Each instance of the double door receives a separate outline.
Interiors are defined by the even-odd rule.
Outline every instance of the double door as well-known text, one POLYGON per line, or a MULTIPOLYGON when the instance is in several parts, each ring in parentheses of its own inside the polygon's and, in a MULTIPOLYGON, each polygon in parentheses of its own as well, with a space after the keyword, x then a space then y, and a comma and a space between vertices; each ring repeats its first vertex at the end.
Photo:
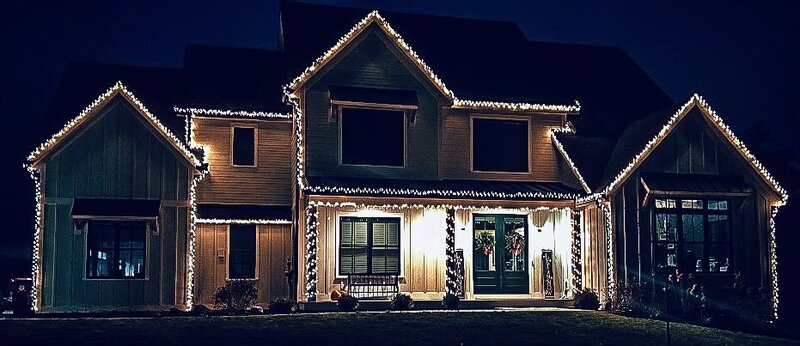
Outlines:
POLYGON ((517 215, 473 215, 473 265, 474 293, 479 294, 529 294, 528 255, 528 230, 526 217, 517 215))

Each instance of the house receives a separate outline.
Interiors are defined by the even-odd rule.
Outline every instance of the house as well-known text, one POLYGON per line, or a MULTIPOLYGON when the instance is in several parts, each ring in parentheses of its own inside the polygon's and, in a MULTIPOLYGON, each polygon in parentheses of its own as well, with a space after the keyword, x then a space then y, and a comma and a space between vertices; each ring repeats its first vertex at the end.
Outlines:
MULTIPOLYGON (((419 300, 439 300, 448 292, 477 302, 558 304, 570 300, 577 289, 593 288, 606 300, 620 281, 661 279, 680 268, 708 286, 729 284, 736 272, 770 290, 775 309, 778 301, 773 217, 788 195, 703 99, 696 95, 678 106, 619 48, 532 42, 511 23, 389 13, 286 2, 281 4, 280 48, 278 52, 189 46, 182 69, 157 69, 114 66, 83 66, 92 77, 65 78, 67 84, 131 79, 137 90, 161 90, 146 98, 170 126, 160 124, 121 84, 111 89, 129 101, 130 119, 138 119, 173 156, 185 177, 171 182, 182 202, 161 200, 158 215, 149 214, 149 248, 158 246, 175 272, 161 272, 159 286, 159 300, 103 300, 112 284, 127 285, 129 295, 137 292, 128 278, 98 282, 91 290, 100 300, 88 300, 82 260, 94 255, 76 243, 92 231, 91 212, 74 213, 88 205, 108 206, 144 199, 151 208, 158 196, 117 193, 113 184, 70 194, 48 189, 48 183, 61 188, 86 178, 83 172, 59 170, 56 178, 46 175, 62 165, 55 148, 97 137, 97 150, 134 127, 121 127, 118 135, 91 137, 91 120, 110 113, 111 102, 104 97, 29 157, 28 167, 42 186, 34 268, 36 307, 42 311, 110 306, 213 305, 213 293, 228 280, 253 280, 262 306, 275 297, 291 297, 310 309, 328 306, 342 289, 367 300, 404 292, 419 300), (61 239, 73 236, 72 252, 86 255, 64 258, 61 239), (171 220, 163 216, 165 205, 179 208, 171 220), (165 219, 185 225, 167 230, 165 219), (72 271, 61 272, 62 262, 72 263, 72 271), (105 196, 125 201, 96 203, 105 196), (64 220, 48 222, 54 213, 64 220)), ((167 171, 155 166, 131 164, 120 148, 120 160, 103 156, 105 167, 127 182, 141 170, 167 171)), ((53 104, 76 102, 75 88, 64 86, 53 104)), ((150 258, 149 276, 156 271, 150 258)))

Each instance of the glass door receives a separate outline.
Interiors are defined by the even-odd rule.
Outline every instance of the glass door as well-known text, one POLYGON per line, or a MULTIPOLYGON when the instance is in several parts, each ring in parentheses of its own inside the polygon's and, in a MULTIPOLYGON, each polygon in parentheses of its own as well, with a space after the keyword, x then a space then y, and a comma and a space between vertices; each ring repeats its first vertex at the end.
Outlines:
POLYGON ((527 256, 528 242, 527 225, 525 216, 497 215, 475 215, 473 225, 474 236, 473 259, 473 273, 475 294, 523 294, 528 293, 528 260, 527 256))

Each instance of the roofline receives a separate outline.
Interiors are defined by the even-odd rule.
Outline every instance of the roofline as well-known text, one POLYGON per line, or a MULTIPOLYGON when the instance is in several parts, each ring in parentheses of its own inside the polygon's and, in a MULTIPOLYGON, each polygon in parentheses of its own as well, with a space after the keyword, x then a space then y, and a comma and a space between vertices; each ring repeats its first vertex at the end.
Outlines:
POLYGON ((640 165, 672 131, 690 111, 696 107, 721 133, 758 174, 782 199, 776 205, 781 206, 786 204, 788 200, 788 193, 766 169, 755 156, 724 122, 720 116, 714 111, 703 97, 695 92, 672 116, 656 135, 645 145, 643 150, 633 157, 630 163, 618 173, 612 181, 602 191, 603 195, 608 196, 614 192, 640 165))
POLYGON ((99 96, 75 117, 66 123, 62 129, 57 132, 31 152, 26 159, 26 164, 30 167, 36 166, 67 138, 68 138, 90 119, 100 112, 116 95, 122 95, 128 103, 132 105, 138 113, 146 119, 149 124, 157 130, 171 145, 175 149, 189 162, 196 168, 201 167, 201 162, 178 138, 149 111, 121 81, 117 81, 116 83, 99 96))
POLYGON ((173 108, 177 115, 182 116, 188 115, 193 116, 222 117, 250 118, 263 119, 291 119, 293 115, 285 113, 245 110, 232 110, 209 108, 181 107, 175 105, 173 108))
POLYGON ((574 163, 559 140, 557 138, 556 133, 562 132, 565 133, 574 133, 574 129, 566 128, 554 128, 550 130, 550 135, 552 140, 558 151, 564 158, 566 160, 572 171, 578 179, 582 187, 587 194, 591 194, 592 191, 579 171, 578 167, 574 163))
POLYGON ((286 94, 296 96, 295 92, 308 81, 367 28, 374 23, 378 25, 387 37, 397 46, 434 86, 439 92, 452 102, 454 108, 468 108, 513 111, 571 113, 579 113, 580 105, 577 100, 571 105, 555 105, 532 103, 511 103, 496 101, 482 101, 459 99, 452 90, 447 87, 443 80, 436 75, 431 68, 402 37, 377 10, 374 10, 358 22, 329 49, 319 57, 299 75, 284 87, 286 94))

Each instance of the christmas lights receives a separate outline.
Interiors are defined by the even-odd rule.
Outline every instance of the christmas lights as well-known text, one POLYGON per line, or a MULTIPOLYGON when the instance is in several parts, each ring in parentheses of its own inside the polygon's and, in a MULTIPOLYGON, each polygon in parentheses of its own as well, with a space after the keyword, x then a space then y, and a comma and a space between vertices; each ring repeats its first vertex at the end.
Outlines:
POLYGON ((770 234, 770 262, 772 294, 772 305, 774 318, 777 320, 779 316, 779 294, 778 277, 777 264, 778 266, 777 257, 777 248, 776 233, 775 218, 779 212, 780 206, 774 206, 771 211, 771 215, 769 220, 770 234))
POLYGON ((607 299, 612 299, 615 294, 615 285, 613 243, 613 234, 611 218, 611 211, 606 201, 600 199, 596 201, 598 208, 602 211, 604 218, 607 258, 607 299))
POLYGON ((306 216, 306 227, 305 225, 306 242, 306 297, 308 301, 316 301, 317 281, 317 252, 318 228, 319 224, 317 207, 313 205, 308 205, 305 210, 306 216))
POLYGON ((564 128, 555 128, 551 130, 550 135, 553 142, 558 150, 562 155, 567 162, 573 172, 578 179, 582 187, 587 194, 591 194, 592 191, 581 174, 580 174, 579 170, 570 157, 559 140, 557 138, 556 133, 562 132, 565 133, 574 133, 574 129, 571 129, 568 127, 564 128))
POLYGON ((199 218, 194 221, 199 224, 220 224, 224 225, 233 224, 245 224, 268 225, 279 225, 292 224, 292 220, 280 219, 209 219, 199 218))
POLYGON ((42 218, 43 210, 43 193, 40 177, 40 172, 29 165, 24 165, 30 174, 31 179, 34 181, 35 189, 35 229, 33 237, 32 260, 31 273, 32 277, 31 298, 31 303, 33 311, 39 311, 39 301, 41 281, 41 247, 43 232, 42 218))
POLYGON ((356 187, 352 188, 348 187, 326 186, 306 186, 305 191, 313 193, 331 193, 354 194, 371 194, 394 195, 410 195, 423 197, 428 196, 457 197, 488 198, 515 198, 538 199, 574 199, 578 197, 578 194, 573 194, 553 192, 519 192, 509 193, 493 191, 459 190, 432 189, 422 190, 407 188, 374 188, 356 187))
POLYGON ((572 212, 572 249, 571 258, 573 278, 573 292, 576 293, 583 288, 583 282, 582 273, 583 269, 582 264, 582 256, 581 252, 582 246, 582 240, 580 214, 577 210, 572 212))
POLYGON ((723 133, 725 138, 739 151, 748 162, 761 176, 781 197, 780 205, 784 205, 788 200, 788 194, 774 178, 749 150, 741 140, 737 138, 731 129, 724 123, 722 119, 708 104, 701 96, 695 93, 687 102, 674 113, 668 121, 661 129, 630 162, 626 167, 619 172, 608 186, 604 189, 603 194, 608 197, 639 165, 672 130, 693 107, 700 109, 702 114, 723 133))
POLYGON ((134 106, 136 110, 146 118, 168 141, 172 145, 190 162, 199 167, 201 163, 187 147, 164 125, 145 107, 143 103, 136 98, 119 80, 113 86, 108 89, 74 118, 69 121, 64 127, 30 153, 26 160, 31 163, 37 161, 88 119, 97 112, 110 100, 118 94, 123 96, 128 102, 134 106))
POLYGON ((308 206, 321 207, 325 207, 340 208, 338 207, 362 209, 397 210, 424 209, 436 209, 440 210, 445 209, 467 210, 478 211, 493 211, 502 210, 525 213, 540 211, 555 211, 572 210, 568 207, 559 208, 557 207, 547 207, 543 206, 530 208, 531 207, 522 207, 506 208, 494 206, 461 205, 451 204, 423 204, 419 203, 415 204, 370 204, 350 202, 334 202, 314 201, 312 200, 308 202, 308 206))
POLYGON ((458 272, 456 265, 455 238, 455 208, 447 208, 446 211, 446 286, 446 294, 457 295, 458 293, 458 283, 460 282, 458 272))
POLYGON ((186 280, 186 309, 190 311, 193 307, 194 279, 196 260, 196 232, 198 216, 197 215, 197 188, 199 184, 209 172, 206 170, 201 170, 199 174, 194 177, 191 184, 189 192, 190 213, 190 225, 188 239, 188 254, 186 280))
POLYGON ((573 105, 532 104, 528 103, 512 103, 493 101, 460 100, 456 98, 453 102, 453 108, 474 108, 495 110, 518 111, 543 112, 572 113, 579 113, 581 108, 577 99, 573 105))
POLYGON ((172 109, 179 115, 192 116, 196 115, 203 116, 239 117, 251 118, 282 119, 291 119, 291 114, 257 111, 231 110, 210 109, 200 108, 184 108, 176 106, 172 109))

